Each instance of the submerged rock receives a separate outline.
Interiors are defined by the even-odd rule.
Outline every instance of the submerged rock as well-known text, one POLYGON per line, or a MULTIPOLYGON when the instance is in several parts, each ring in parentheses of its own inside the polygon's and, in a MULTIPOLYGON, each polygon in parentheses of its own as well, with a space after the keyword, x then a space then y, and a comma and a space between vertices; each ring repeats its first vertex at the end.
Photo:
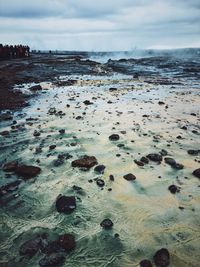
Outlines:
POLYGON ((109 140, 114 141, 116 141, 120 139, 120 136, 117 134, 113 134, 109 136, 109 140))
POLYGON ((124 175, 123 178, 128 181, 132 181, 136 179, 136 176, 131 173, 124 175))
POLYGON ((93 156, 88 156, 86 155, 84 156, 79 159, 72 161, 72 167, 77 167, 82 168, 89 169, 95 165, 97 165, 98 164, 97 159, 93 156))
POLYGON ((161 155, 157 153, 151 153, 146 156, 149 160, 156 162, 159 162, 159 164, 162 160, 162 155, 161 155))
POLYGON ((153 257, 155 264, 158 267, 167 267, 170 263, 170 255, 167 249, 163 248, 159 250, 158 250, 153 257))
POLYGON ((38 175, 39 173, 40 175, 41 169, 41 168, 34 166, 25 165, 21 165, 19 166, 15 169, 15 173, 20 176, 21 176, 26 179, 32 178, 38 175))
POLYGON ((67 196, 59 195, 56 201, 56 208, 59 213, 70 213, 74 211, 76 207, 76 200, 74 196, 67 196))
POLYGON ((12 191, 17 189, 19 184, 20 184, 22 180, 18 179, 11 179, 7 180, 7 178, 5 181, 3 180, 0 181, 0 196, 2 193, 2 195, 9 191, 12 191))
POLYGON ((41 244, 41 239, 42 238, 38 237, 37 238, 29 240, 24 243, 20 246, 19 251, 20 255, 31 257, 32 257, 37 253, 40 248, 41 244))
POLYGON ((46 256, 39 261, 39 265, 42 267, 54 267, 58 265, 58 264, 62 264, 64 262, 65 258, 63 254, 61 253, 54 253, 48 256, 46 256))
POLYGON ((60 236, 58 240, 59 245, 66 251, 70 251, 75 249, 76 245, 75 239, 73 235, 69 234, 64 234, 60 236))
POLYGON ((197 177, 198 178, 200 178, 200 168, 198 169, 197 169, 193 171, 193 175, 197 177))
POLYGON ((111 229, 113 226, 113 222, 109 219, 104 219, 100 224, 100 226, 104 228, 105 229, 111 229))
POLYGON ((140 263, 140 267, 152 267, 153 266, 151 262, 151 261, 144 259, 146 260, 142 260, 140 263))

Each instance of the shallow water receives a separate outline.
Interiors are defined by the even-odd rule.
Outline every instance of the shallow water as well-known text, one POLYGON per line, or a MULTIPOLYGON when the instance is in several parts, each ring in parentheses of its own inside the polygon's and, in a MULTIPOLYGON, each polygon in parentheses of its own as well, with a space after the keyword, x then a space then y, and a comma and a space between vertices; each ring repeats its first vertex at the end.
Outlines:
MULTIPOLYGON (((6 137, 0 136, 1 149, 0 162, 3 163, 17 159, 25 164, 41 166, 42 172, 37 178, 30 181, 23 182, 18 190, 11 193, 14 197, 1 208, 0 249, 0 257, 2 262, 11 262, 11 266, 38 266, 38 261, 42 258, 42 254, 38 253, 30 260, 20 259, 18 251, 21 244, 36 234, 45 232, 52 236, 69 232, 75 235, 77 242, 77 249, 68 255, 63 266, 75 267, 80 266, 108 266, 118 267, 139 266, 139 262, 145 258, 152 259, 156 250, 165 247, 170 251, 171 261, 171 266, 180 267, 199 266, 200 235, 199 180, 192 175, 192 171, 199 167, 200 156, 191 156, 187 154, 187 150, 200 148, 200 136, 191 131, 200 129, 199 121, 200 90, 198 81, 194 82, 184 80, 183 85, 158 85, 145 83, 143 79, 135 79, 127 75, 116 74, 109 76, 61 76, 60 80, 76 79, 77 83, 72 86, 58 87, 49 83, 42 83, 43 91, 32 99, 30 106, 13 115, 22 128, 6 137), (175 170, 163 162, 159 165, 151 162, 143 167, 137 166, 133 161, 150 153, 159 152, 163 149, 167 150, 169 155, 185 166, 183 170, 175 170), (95 156, 100 164, 104 164, 106 168, 103 175, 96 174, 93 169, 86 172, 71 167, 71 161, 85 154, 95 156), (77 209, 69 215, 58 213, 55 208, 55 200, 60 193, 77 196, 77 209), (55 167, 54 162, 60 153, 68 153, 74 157, 67 160, 63 165, 55 167), (105 218, 112 219, 114 226, 112 230, 104 231, 100 226, 100 222, 105 218), (167 187, 172 184, 180 185, 181 192, 174 195, 169 192, 167 187), (90 184, 88 180, 101 177, 105 182, 104 189, 99 188, 94 180, 90 184), (66 114, 62 116, 49 115, 48 110, 53 107, 66 114), (122 176, 128 173, 133 173, 136 177, 135 182, 127 182, 122 176), (121 136, 119 141, 111 142, 108 138, 111 133, 117 133, 121 136), (83 191, 80 195, 73 190, 73 184, 82 187, 83 191), (33 137, 34 130, 39 130, 42 134, 38 137, 33 137), (86 106, 82 103, 86 99, 92 101, 92 105, 86 106), (49 151, 49 145, 56 144, 56 149, 49 151), (109 180, 109 174, 114 174, 115 182, 109 180), (109 87, 117 87, 117 91, 110 92, 109 87), (36 154, 35 149, 40 146, 43 150, 36 154), (188 131, 180 129, 182 125, 187 125, 188 131), (25 120, 29 117, 37 119, 29 122, 25 120), (59 129, 65 129, 65 134, 59 134, 59 129), (159 100, 164 101, 165 105, 158 105, 159 100), (84 118, 77 121, 76 116, 81 116, 84 118), (198 116, 190 116, 193 111, 198 116), (182 139, 176 139, 178 135, 182 135, 182 139), (120 237, 114 237, 117 232, 120 237), (121 143, 124 147, 117 147, 121 143), (185 210, 180 210, 180 205, 185 210), (107 190, 112 187, 112 191, 107 190)), ((11 122, 3 122, 0 130, 10 130, 11 122)), ((13 175, 9 178, 1 171, 1 179, 12 179, 13 175)), ((24 85, 25 91, 28 86, 24 85)))

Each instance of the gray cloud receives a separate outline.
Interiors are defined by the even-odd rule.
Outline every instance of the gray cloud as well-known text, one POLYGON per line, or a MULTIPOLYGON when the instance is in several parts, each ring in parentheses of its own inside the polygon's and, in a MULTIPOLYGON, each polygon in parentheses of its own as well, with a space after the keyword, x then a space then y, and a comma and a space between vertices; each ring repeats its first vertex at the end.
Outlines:
POLYGON ((34 2, 25 0, 0 0, 0 22, 1 42, 6 43, 28 43, 32 48, 43 49, 94 50, 129 50, 136 46, 141 48, 156 47, 175 47, 200 46, 200 7, 199 0, 178 0, 176 1, 168 0, 102 0, 97 2, 93 0, 34 0, 34 2))

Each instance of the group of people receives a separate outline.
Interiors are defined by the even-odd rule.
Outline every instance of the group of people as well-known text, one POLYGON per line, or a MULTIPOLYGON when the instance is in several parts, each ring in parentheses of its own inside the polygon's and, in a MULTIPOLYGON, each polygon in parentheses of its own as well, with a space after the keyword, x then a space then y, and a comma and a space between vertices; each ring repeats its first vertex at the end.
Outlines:
POLYGON ((18 58, 29 57, 30 55, 30 48, 29 46, 19 45, 4 45, 0 44, 0 59, 9 59, 18 58))

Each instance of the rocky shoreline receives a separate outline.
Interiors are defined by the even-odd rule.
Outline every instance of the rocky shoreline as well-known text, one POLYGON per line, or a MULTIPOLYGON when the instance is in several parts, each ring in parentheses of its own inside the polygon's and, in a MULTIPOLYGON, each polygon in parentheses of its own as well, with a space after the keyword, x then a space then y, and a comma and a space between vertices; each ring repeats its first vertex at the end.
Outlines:
POLYGON ((159 267, 172 266, 179 267, 198 266, 199 247, 197 234, 199 215, 200 141, 200 118, 199 109, 200 97, 199 78, 197 74, 197 63, 181 61, 175 67, 173 58, 158 58, 110 60, 105 63, 99 63, 82 57, 44 56, 38 55, 28 59, 1 62, 0 86, 2 97, 0 103, 1 109, 0 148, 1 152, 0 161, 1 171, 0 192, 1 218, 2 222, 0 248, 2 258, 0 266, 12 267, 59 266, 107 266, 119 267, 124 266, 159 267), (188 65, 193 67, 193 72, 188 71, 188 65))

